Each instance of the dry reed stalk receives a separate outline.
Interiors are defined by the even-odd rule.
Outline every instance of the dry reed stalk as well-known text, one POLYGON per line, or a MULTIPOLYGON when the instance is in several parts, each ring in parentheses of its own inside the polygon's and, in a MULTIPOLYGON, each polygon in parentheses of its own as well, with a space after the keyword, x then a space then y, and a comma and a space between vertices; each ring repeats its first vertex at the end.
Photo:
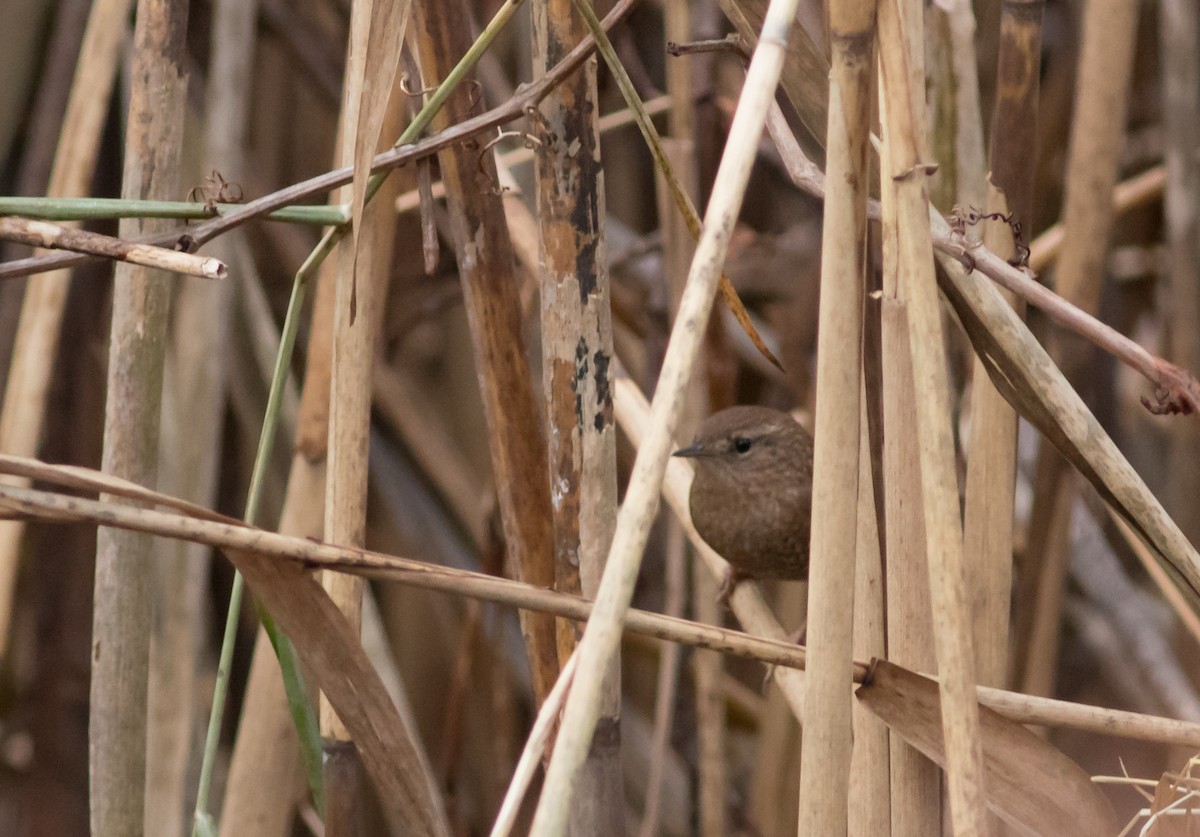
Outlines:
MULTIPOLYGON (((1006 681, 1009 645, 1009 612, 1012 594, 1013 530, 1017 425, 1016 414, 989 379, 983 362, 977 358, 972 361, 971 419, 964 507, 964 551, 967 558, 974 616, 974 637, 979 683, 1001 687, 1006 681)), ((991 124, 990 151, 990 179, 985 208, 988 213, 1010 213, 1026 229, 1031 228, 1034 145, 1039 88, 1042 8, 1045 0, 1009 0, 1002 5, 996 95, 991 124)), ((983 231, 984 245, 1008 259, 1016 254, 1011 227, 998 221, 988 221, 983 231)), ((1005 295, 1011 304, 1017 305, 1015 296, 1005 295)))
MULTIPOLYGON (((756 715, 757 748, 747 796, 750 821, 764 837, 794 837, 797 833, 801 727, 785 696, 777 689, 770 689, 764 697, 762 708, 756 715)), ((780 590, 775 597, 775 609, 783 625, 798 625, 804 622, 805 601, 807 590, 795 587, 790 590, 780 590)))
POLYGON ((789 27, 795 14, 795 0, 773 0, 764 25, 764 43, 755 51, 706 213, 705 222, 656 388, 649 431, 639 450, 617 525, 594 611, 579 646, 580 668, 565 707, 563 721, 531 832, 539 837, 561 834, 565 826, 574 778, 595 733, 603 675, 618 646, 621 625, 628 609, 649 530, 657 511, 660 489, 685 392, 700 345, 732 230, 739 210, 767 110, 780 76, 789 27))
MULTIPOLYGON (((699 650, 691 654, 690 669, 695 720, 696 756, 696 832, 703 837, 715 837, 728 833, 728 793, 726 697, 721 685, 725 672, 723 655, 699 650)), ((671 136, 660 139, 663 153, 690 207, 695 205, 698 183, 690 58, 682 56, 667 60, 668 92, 672 102, 668 120, 671 136)), ((687 220, 673 205, 671 186, 658 170, 655 182, 669 316, 676 318, 695 250, 695 242, 689 231, 687 220)), ((694 374, 689 384, 678 433, 688 439, 704 415, 725 405, 707 395, 712 383, 711 368, 701 360, 699 374, 694 374)), ((717 601, 718 587, 714 577, 702 572, 693 576, 691 588, 692 615, 700 623, 722 624, 723 608, 717 601)), ((666 9, 667 41, 687 41, 690 37, 689 11, 686 3, 673 0, 666 9)), ((667 543, 679 546, 680 553, 667 555, 668 562, 676 560, 682 564, 684 535, 677 521, 671 520, 667 543)), ((664 748, 671 732, 669 727, 655 733, 661 735, 664 748)), ((709 332, 720 324, 709 320, 709 332)), ((643 821, 643 833, 647 833, 647 823, 643 821)), ((661 665, 669 665, 666 656, 661 665)), ((766 360, 756 349, 755 355, 766 360)))
MULTIPOLYGON (((883 425, 888 429, 883 435, 884 504, 887 560, 886 570, 888 651, 891 659, 918 670, 932 671, 936 669, 924 529, 921 508, 910 499, 922 495, 911 362, 908 347, 908 319, 896 259, 885 256, 881 310, 883 425)), ((941 826, 941 778, 939 768, 896 734, 891 735, 891 776, 892 832, 898 836, 923 837, 941 826)), ((790 176, 796 184, 823 196, 823 174, 805 157, 779 109, 774 107, 768 119, 768 127, 790 176)), ((898 238, 895 203, 885 189, 882 209, 884 254, 894 251, 898 238)))
MULTIPOLYGON (((1137 4, 1126 0, 1100 0, 1085 9, 1065 186, 1066 192, 1062 214, 1065 237, 1055 274, 1056 289, 1066 301, 1094 317, 1099 311, 1100 291, 1112 217, 1112 200, 1124 139, 1129 83, 1136 34, 1137 4)), ((1029 571, 1036 584, 1051 591, 1064 583, 1053 573, 1066 571, 1067 560, 1046 553, 1052 541, 1065 548, 1066 540, 1051 541, 1050 531, 1057 494, 1058 476, 1066 463, 1044 442, 1038 455, 1038 488, 1031 513, 1029 571)), ((1088 400, 1093 390, 1087 370, 1092 354, 1089 346, 1075 337, 1063 337, 1058 340, 1053 356, 1071 384, 1088 400)), ((1016 651, 1024 666, 1030 637, 1055 632, 1061 614, 1040 610, 1031 613, 1018 637, 1022 644, 1016 651)))
MULTIPOLYGON (((489 190, 497 181, 492 157, 455 146, 440 153, 439 160, 446 188, 457 257, 487 423, 501 518, 510 562, 520 578, 538 586, 550 587, 554 580, 554 543, 546 450, 536 412, 533 387, 522 346, 520 299, 512 278, 513 252, 500 199, 489 190)), ((470 25, 462 2, 434 4, 425 0, 414 7, 414 30, 424 78, 431 81, 443 78, 469 42, 470 25)), ((536 693, 540 701, 549 691, 559 671, 554 622, 542 615, 522 615, 522 628, 526 637, 536 693)), ((453 95, 433 125, 438 130, 466 120, 465 93, 453 95)))
POLYGON ((43 248, 67 250, 97 255, 113 260, 209 279, 225 279, 229 275, 226 265, 217 258, 197 256, 169 249, 124 241, 117 237, 107 236, 48 222, 9 217, 0 219, 0 240, 6 240, 43 248))
MULTIPOLYGON (((867 400, 864 380, 861 401, 858 501, 855 574, 853 655, 855 659, 881 659, 886 657, 886 625, 884 572, 873 479, 867 416, 867 400)), ((848 798, 848 834, 877 835, 887 837, 891 831, 889 728, 857 700, 853 707, 853 747, 848 798)))
POLYGON ((852 698, 845 688, 852 664, 856 571, 853 561, 866 555, 857 548, 859 500, 863 298, 865 277, 867 183, 875 3, 870 0, 842 0, 829 6, 832 55, 827 139, 828 181, 823 225, 820 304, 818 336, 808 620, 810 650, 804 731, 801 744, 800 821, 815 834, 839 834, 847 832, 852 738, 852 698))
MULTIPOLYGON (((616 443, 609 368, 613 353, 608 267, 604 233, 605 201, 599 137, 595 61, 590 61, 551 92, 538 107, 535 157, 542 350, 542 385, 545 398, 549 472, 553 516, 555 589, 592 598, 596 594, 611 541, 617 506, 616 443)), ((592 745, 572 809, 570 833, 577 836, 619 834, 625 829, 620 747, 621 678, 619 656, 611 663, 602 701, 601 734, 592 745)), ((569 0, 552 0, 532 6, 534 76, 546 74, 588 31, 569 0)), ((558 659, 563 665, 573 653, 579 635, 578 626, 562 620, 558 624, 558 659)))
MULTIPOLYGON (((1124 140, 1129 82, 1131 76, 1136 30, 1138 4, 1129 0, 1098 0, 1085 6, 1074 115, 1066 176, 1066 193, 1063 211, 1065 242, 1057 263, 1056 286, 1060 295, 1087 312, 1094 313, 1099 309, 1100 287, 1112 218, 1112 199, 1124 140)), ((1067 369, 1069 379, 1073 370, 1067 369)))
MULTIPOLYGON (((658 833, 662 806, 660 796, 664 788, 680 675, 681 645, 664 641, 659 647, 658 674, 656 683, 653 725, 653 737, 650 747, 650 762, 645 783, 646 800, 638 833, 642 837, 655 837, 658 833)), ((673 521, 667 533, 666 544, 663 611, 666 616, 680 617, 683 612, 686 587, 685 536, 681 527, 673 521)))
MULTIPOLYGON (((924 549, 924 522, 919 505, 910 500, 921 495, 921 475, 915 436, 915 392, 912 385, 911 361, 907 351, 908 320, 903 302, 895 296, 896 271, 885 271, 881 316, 883 359, 884 448, 883 452, 887 549, 886 571, 888 659, 912 669, 936 671, 927 561, 924 549)), ((893 837, 915 837, 935 833, 942 820, 941 779, 939 767, 894 733, 891 737, 891 796, 893 837)), ((888 224, 890 201, 884 200, 884 247, 894 247, 894 228, 888 224)))
MULTIPOLYGON (((208 548, 172 540, 162 545, 163 557, 155 563, 156 617, 151 645, 147 729, 146 832, 170 837, 190 831, 181 815, 189 798, 194 733, 197 727, 200 660, 197 649, 206 648, 204 594, 210 565, 208 548)), ((215 506, 223 414, 226 407, 226 370, 234 284, 178 279, 164 373, 164 400, 159 482, 165 492, 187 498, 203 506, 215 506)), ((212 48, 205 115, 205 165, 216 167, 235 183, 243 177, 247 119, 257 2, 221 2, 214 7, 212 48)), ((242 266, 247 263, 245 245, 234 238, 215 242, 209 255, 234 266, 235 277, 245 282, 242 266)))
MULTIPOLYGON (((981 359, 973 358, 970 397, 970 423, 964 499, 964 553, 968 562, 978 679, 982 685, 1004 686, 1008 663, 1009 610, 1011 601, 1017 426, 1017 414, 991 382, 981 359)), ((984 233, 985 246, 1001 254, 1012 253, 1014 243, 1007 225, 989 221, 984 233)), ((988 212, 1007 212, 1003 193, 989 185, 988 212)), ((993 153, 1001 139, 993 135, 993 153)), ((1005 298, 1012 304, 1016 297, 1008 293, 1005 298)))
MULTIPOLYGON (((125 33, 132 0, 97 0, 90 14, 79 57, 47 191, 48 196, 69 196, 87 193, 94 170, 102 127, 109 105, 121 36, 125 33)), ((17 330, 0 416, 0 451, 20 455, 35 456, 40 442, 52 369, 55 362, 70 273, 59 269, 28 284, 17 330)), ((19 521, 0 521, 0 654, 7 654, 20 545, 25 526, 19 521)))
MULTIPOLYGON (((884 505, 887 561, 885 569, 888 653, 893 662, 920 670, 936 671, 928 563, 925 550, 925 521, 920 506, 910 498, 923 496, 916 426, 916 398, 908 340, 907 289, 900 281, 898 260, 893 256, 898 245, 896 203, 889 189, 882 192, 882 245, 884 256, 880 309, 883 433, 884 505)), ((890 737, 891 797, 891 827, 894 837, 913 837, 934 833, 942 822, 941 777, 939 768, 894 731, 890 737)), ((788 149, 788 135, 782 128, 772 133, 779 148, 788 149)))
POLYGON ((948 413, 950 400, 930 236, 929 207, 925 187, 920 9, 889 0, 879 5, 881 110, 887 153, 882 165, 883 193, 891 192, 896 203, 897 235, 895 252, 908 319, 914 386, 917 392, 916 419, 928 563, 946 753, 951 820, 957 835, 986 834, 987 825, 971 631, 962 550, 962 535, 952 433, 948 413))
MULTIPOLYGON (((680 676, 682 647, 673 643, 663 643, 659 653, 649 770, 647 772, 645 798, 639 830, 640 837, 655 837, 660 831, 664 792, 680 676)), ((694 658, 693 665, 698 744, 699 828, 703 834, 715 820, 724 822, 724 784, 722 775, 716 775, 711 754, 723 746, 724 712, 712 719, 706 710, 712 705, 709 694, 721 670, 720 661, 694 658), (716 814, 712 812, 711 787, 719 783, 716 814)), ((665 63, 667 96, 663 97, 668 108, 668 135, 662 139, 663 151, 685 194, 695 203, 697 189, 695 153, 695 115, 692 100, 692 59, 680 56, 665 63)), ((670 312, 676 312, 695 246, 680 213, 673 210, 662 173, 657 171, 655 179, 659 226, 663 242, 664 271, 670 312)), ((677 520, 667 521, 663 610, 669 616, 682 616, 687 593, 686 536, 677 520)), ((664 10, 664 35, 667 43, 688 41, 691 37, 692 23, 687 0, 668 0, 664 10)), ((701 607, 714 604, 712 599, 703 600, 712 584, 693 586, 693 602, 701 607)), ((702 381, 696 380, 689 391, 692 419, 698 412, 697 394, 701 392, 702 381)), ((643 103, 647 113, 653 113, 653 100, 643 103)), ((704 622, 704 612, 698 609, 696 617, 704 622)), ((687 414, 682 424, 690 423, 687 414)))
MULTIPOLYGON (((825 136, 828 122, 829 74, 829 61, 812 40, 804 26, 797 24, 792 29, 787 42, 785 64, 781 74, 780 84, 799 116, 807 132, 800 143, 809 157, 820 163, 824 161, 825 136)), ((718 0, 722 10, 734 27, 747 49, 753 49, 758 42, 769 6, 768 0, 718 0)))
MULTIPOLYGON (((587 619, 594 606, 582 599, 517 582, 358 549, 346 549, 305 538, 270 533, 206 512, 197 518, 193 509, 182 515, 13 486, 0 486, 0 505, 10 513, 58 522, 86 522, 208 544, 224 550, 257 554, 281 564, 291 561, 312 568, 333 568, 370 578, 398 582, 428 589, 465 595, 581 620, 587 619)), ((1019 723, 1067 727, 1123 737, 1195 747, 1200 745, 1200 724, 1037 697, 980 686, 980 703, 1019 723)), ((746 582, 740 608, 756 626, 756 634, 750 635, 634 610, 625 627, 644 635, 723 651, 783 667, 773 673, 794 706, 798 704, 794 681, 780 677, 786 673, 799 674, 805 664, 806 650, 782 638, 783 629, 773 621, 764 603, 765 620, 744 606, 759 594, 746 582), (767 638, 761 634, 778 634, 781 639, 767 638)), ((103 491, 141 502, 179 505, 171 498, 137 487, 131 490, 104 474, 77 469, 89 478, 78 486, 90 491, 103 491)), ((685 513, 690 468, 681 463, 664 485, 665 496, 686 527, 694 546, 703 545, 685 513)), ((63 468, 3 457, 3 471, 58 482, 63 468)), ((869 670, 867 663, 855 663, 854 682, 862 682, 869 670)), ((700 551, 711 570, 719 570, 719 555, 700 551)), ((629 421, 645 420, 646 405, 630 409, 629 421)), ((646 428, 629 425, 638 434, 646 428)))
MULTIPOLYGON (((1200 114, 1187 103, 1200 100, 1200 69, 1194 59, 1200 46, 1200 22, 1195 4, 1173 0, 1163 0, 1159 7, 1164 129, 1167 181, 1164 203, 1170 261, 1170 357, 1185 368, 1200 369, 1200 163, 1192 151, 1200 144, 1200 114)), ((1200 494, 1200 469, 1192 467, 1192 456, 1200 447, 1200 427, 1195 420, 1173 422, 1170 432, 1169 472, 1166 493, 1167 505, 1182 529, 1193 541, 1200 540, 1200 517, 1195 500, 1200 494)))
MULTIPOLYGON (((728 832, 728 733, 726 721, 726 696, 721 686, 724 663, 722 656, 713 652, 696 650, 691 659, 696 726, 697 798, 698 818, 697 833, 703 837, 720 837, 728 832)), ((707 574, 699 573, 693 577, 692 599, 695 619, 707 624, 721 624, 723 607, 718 603, 718 585, 715 579, 707 574)))
MULTIPOLYGON (((361 157, 370 157, 386 120, 391 134, 398 134, 399 106, 387 101, 396 62, 385 68, 376 64, 387 59, 371 49, 379 38, 394 40, 398 51, 404 21, 389 20, 391 31, 380 32, 381 23, 373 18, 383 5, 361 0, 352 5, 347 76, 342 98, 340 162, 356 167, 352 190, 343 189, 340 197, 354 202, 353 237, 344 237, 332 256, 338 263, 334 297, 327 458, 324 536, 333 541, 357 547, 365 544, 367 471, 372 371, 395 229, 394 219, 387 206, 399 190, 393 177, 380 188, 380 200, 364 208, 366 169, 361 157)), ((363 793, 359 785, 358 755, 344 723, 323 694, 320 700, 320 730, 325 751, 326 827, 333 836, 358 834, 363 793)), ((323 573, 322 585, 355 632, 361 632, 363 580, 342 574, 323 573)))
MULTIPOLYGON (((89 746, 91 830, 100 837, 143 833, 145 825, 146 741, 145 723, 152 611, 152 539, 144 534, 103 530, 97 535, 93 620, 89 746)), ((165 339, 171 288, 149 269, 122 263, 115 271, 102 470, 144 485, 153 485, 157 479, 159 430, 165 339)), ((185 43, 188 5, 180 0, 138 0, 122 191, 125 199, 170 199, 178 190, 184 99, 186 94, 185 43)), ((163 225, 127 219, 120 224, 121 237, 127 238, 163 225)))
POLYGON ((1048 696, 1054 693, 1057 678, 1062 610, 1065 597, 1071 542, 1070 533, 1072 512, 1078 491, 1073 474, 1064 470, 1062 478, 1057 482, 1050 520, 1042 553, 1041 575, 1035 590, 1036 595, 1032 602, 1024 602, 1023 606, 1031 616, 1030 628, 1019 686, 1021 692, 1035 695, 1048 696))

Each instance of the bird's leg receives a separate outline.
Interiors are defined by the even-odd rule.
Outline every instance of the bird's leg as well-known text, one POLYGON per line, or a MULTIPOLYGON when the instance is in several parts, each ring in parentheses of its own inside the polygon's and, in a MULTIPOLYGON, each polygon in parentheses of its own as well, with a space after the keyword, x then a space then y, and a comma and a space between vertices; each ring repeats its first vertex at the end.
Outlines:
POLYGON ((727 565, 720 584, 717 597, 717 605, 729 608, 730 598, 735 588, 746 576, 741 574, 731 565, 727 565))
POLYGON ((788 635, 787 641, 799 645, 806 645, 807 623, 806 619, 797 630, 788 635))
MULTIPOLYGON (((791 633, 786 637, 786 641, 799 645, 804 645, 806 640, 807 626, 807 619, 797 630, 791 633)), ((774 676, 777 666, 773 664, 766 664, 766 670, 761 688, 765 689, 774 676)))

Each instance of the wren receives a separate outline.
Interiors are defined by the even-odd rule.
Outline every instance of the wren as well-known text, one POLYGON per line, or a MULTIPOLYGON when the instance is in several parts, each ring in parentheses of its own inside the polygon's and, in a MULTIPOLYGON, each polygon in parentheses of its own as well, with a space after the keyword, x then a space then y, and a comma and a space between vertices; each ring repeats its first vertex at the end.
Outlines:
POLYGON ((703 539, 731 565, 722 585, 720 599, 725 602, 738 582, 745 578, 808 579, 812 495, 813 437, 787 413, 762 406, 735 406, 715 413, 703 422, 693 444, 672 454, 693 459, 695 474, 688 502, 695 527, 703 539))

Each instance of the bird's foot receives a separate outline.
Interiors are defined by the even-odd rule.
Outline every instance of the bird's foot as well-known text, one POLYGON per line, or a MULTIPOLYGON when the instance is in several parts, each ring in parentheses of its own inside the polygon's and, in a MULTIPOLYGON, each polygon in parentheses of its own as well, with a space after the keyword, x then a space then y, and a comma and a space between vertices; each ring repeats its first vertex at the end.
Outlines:
POLYGON ((799 645, 805 645, 807 634, 807 622, 806 620, 798 629, 787 636, 787 641, 799 645))
POLYGON ((718 605, 725 608, 730 608, 730 599, 737 585, 744 577, 739 574, 732 566, 727 566, 723 575, 716 599, 718 605))

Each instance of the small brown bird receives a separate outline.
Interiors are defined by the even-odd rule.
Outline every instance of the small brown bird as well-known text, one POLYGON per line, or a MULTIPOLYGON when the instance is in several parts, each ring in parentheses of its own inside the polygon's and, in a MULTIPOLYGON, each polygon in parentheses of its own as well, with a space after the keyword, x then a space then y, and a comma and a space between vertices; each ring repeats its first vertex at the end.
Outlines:
POLYGON ((718 412, 704 421, 693 444, 672 455, 694 459, 695 477, 690 491, 689 506, 697 531, 711 547, 730 563, 731 569, 721 586, 721 600, 725 602, 740 579, 760 577, 805 580, 808 575, 812 493, 813 437, 787 413, 762 406, 736 406, 718 412))

